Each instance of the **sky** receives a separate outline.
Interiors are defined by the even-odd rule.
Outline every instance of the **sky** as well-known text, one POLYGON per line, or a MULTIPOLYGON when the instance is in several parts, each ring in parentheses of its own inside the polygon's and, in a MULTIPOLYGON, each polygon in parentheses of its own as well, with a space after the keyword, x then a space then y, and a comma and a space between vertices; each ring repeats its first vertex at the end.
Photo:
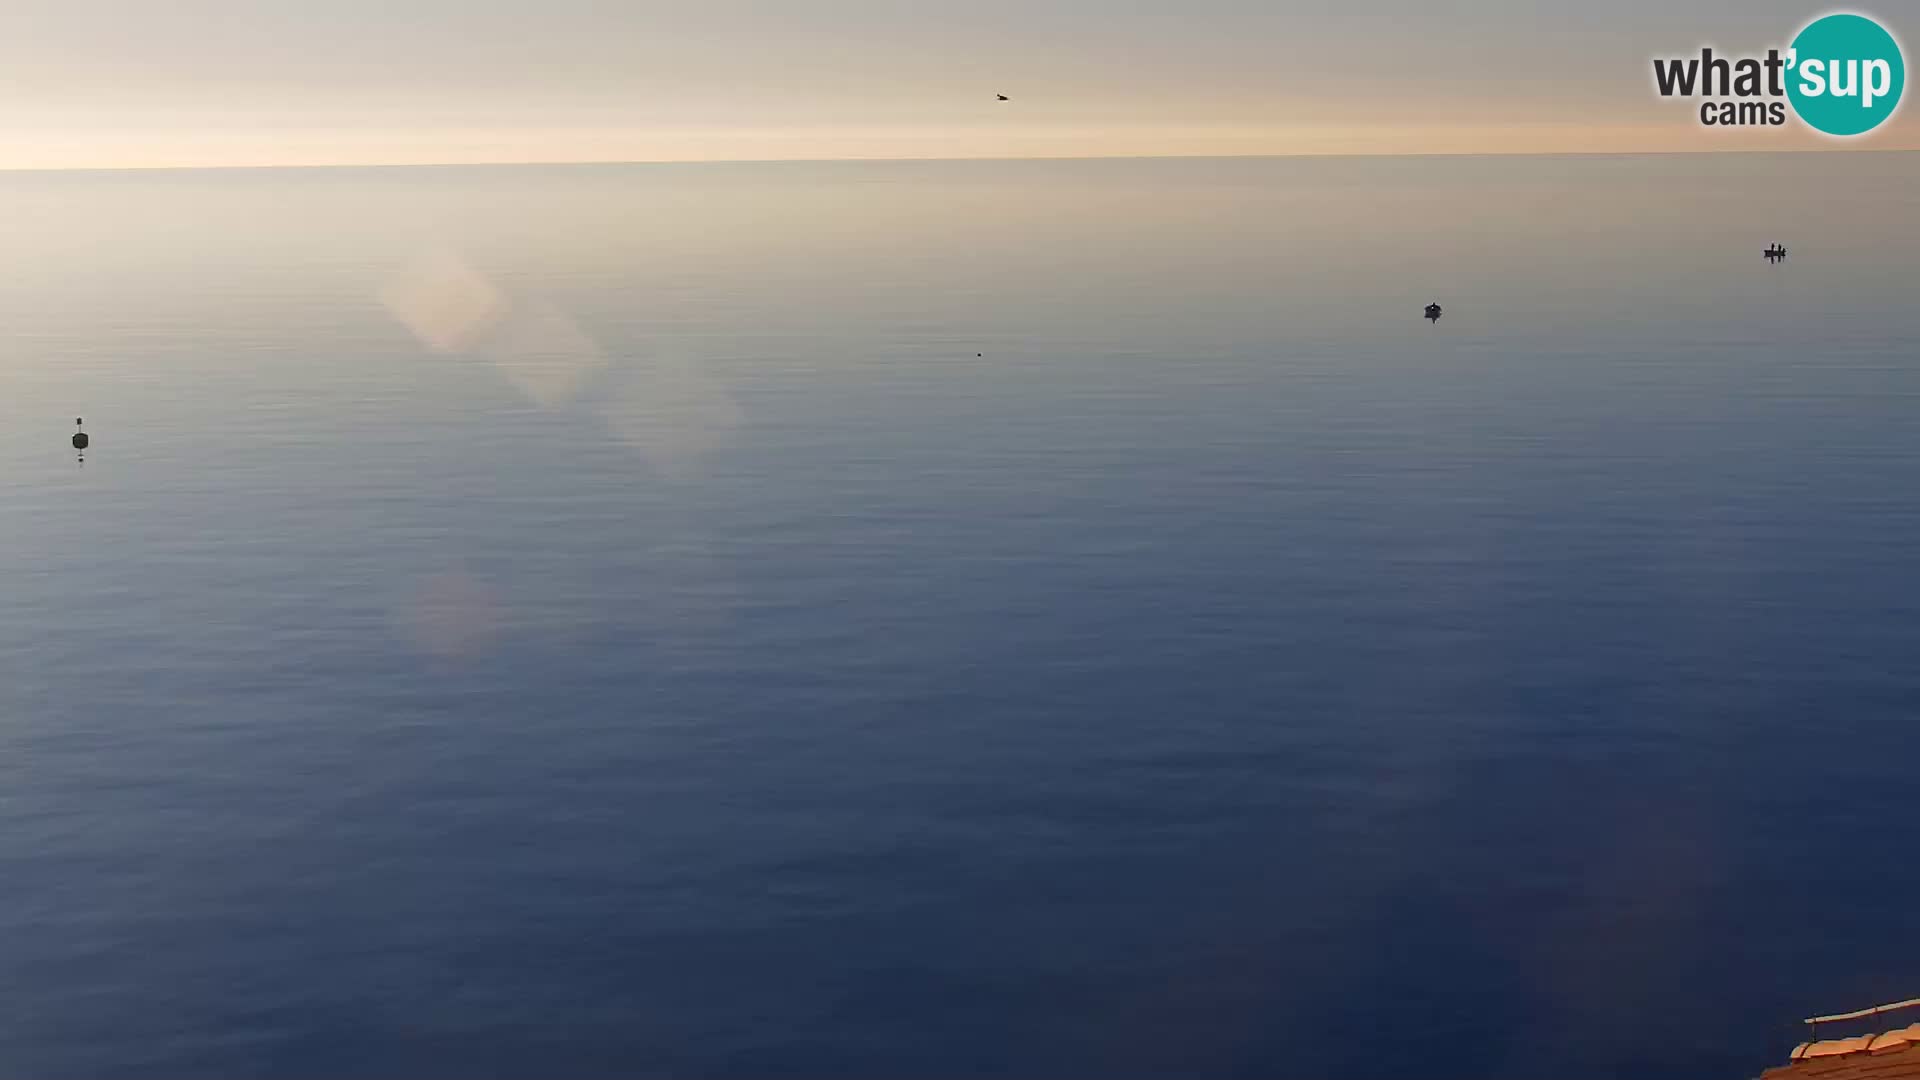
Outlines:
MULTIPOLYGON (((1744 149, 1920 149, 1920 111, 1910 106, 1875 134, 1840 144, 1803 129, 1703 130, 1687 103, 1659 100, 1651 90, 1650 59, 1715 47, 1761 53, 1828 8, 1783 0, 1643 0, 1434 3, 1429 0, 1025 0, 20 0, 0 0, 0 168, 614 161, 1375 153, 1627 152, 1744 149)), ((1864 6, 1909 42, 1920 41, 1920 9, 1864 6)))

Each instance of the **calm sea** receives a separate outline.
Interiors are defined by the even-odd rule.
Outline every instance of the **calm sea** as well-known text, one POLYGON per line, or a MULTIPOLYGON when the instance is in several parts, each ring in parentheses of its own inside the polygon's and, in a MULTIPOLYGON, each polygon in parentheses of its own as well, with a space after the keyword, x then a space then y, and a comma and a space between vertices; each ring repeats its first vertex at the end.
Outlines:
POLYGON ((842 164, 62 174, 0 176, 0 1073, 49 1080, 143 1077, 1745 1077, 1782 1060, 1802 1016, 1920 994, 1920 781, 1920 155, 842 164))

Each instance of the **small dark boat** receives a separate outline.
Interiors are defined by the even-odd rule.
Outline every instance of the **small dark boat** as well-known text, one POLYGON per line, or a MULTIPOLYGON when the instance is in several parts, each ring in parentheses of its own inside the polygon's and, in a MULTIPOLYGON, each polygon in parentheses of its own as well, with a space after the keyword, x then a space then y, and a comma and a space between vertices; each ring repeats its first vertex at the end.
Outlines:
MULTIPOLYGON (((71 444, 77 450, 85 450, 89 445, 89 436, 83 431, 77 431, 72 437, 71 444)), ((80 427, 82 423, 82 418, 76 418, 76 428, 80 427)))
POLYGON ((1425 307, 1425 318, 1431 322, 1436 322, 1442 316, 1442 309, 1440 305, 1436 303, 1431 303, 1425 307))

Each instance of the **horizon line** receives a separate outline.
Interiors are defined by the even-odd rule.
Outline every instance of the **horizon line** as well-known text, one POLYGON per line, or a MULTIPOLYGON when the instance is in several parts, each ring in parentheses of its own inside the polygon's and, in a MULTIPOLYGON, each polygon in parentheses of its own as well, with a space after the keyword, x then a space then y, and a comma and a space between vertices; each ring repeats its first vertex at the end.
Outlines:
POLYGON ((1108 161, 1213 161, 1382 158, 1612 158, 1684 156, 1850 154, 1920 154, 1920 148, 1834 147, 1767 148, 1709 148, 1694 150, 1443 151, 1222 154, 1133 154, 926 156, 820 158, 759 158, 659 159, 627 158, 556 160, 369 162, 286 164, 262 163, 39 166, 0 166, 0 175, 49 174, 217 172, 242 171, 342 171, 482 168, 576 168, 630 166, 793 165, 806 164, 929 164, 1108 161))

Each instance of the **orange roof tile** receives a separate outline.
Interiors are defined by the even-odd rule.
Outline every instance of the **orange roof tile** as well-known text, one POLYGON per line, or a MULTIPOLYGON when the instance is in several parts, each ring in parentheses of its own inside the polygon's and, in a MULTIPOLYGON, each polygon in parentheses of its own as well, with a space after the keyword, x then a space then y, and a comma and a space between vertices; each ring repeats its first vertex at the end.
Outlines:
POLYGON ((1876 1036, 1827 1040, 1797 1047, 1789 1064, 1762 1073, 1762 1080, 1920 1080, 1920 1029, 1920 1023, 1908 1028, 1876 1036))
POLYGON ((1904 1030, 1886 1033, 1872 1039, 1867 1049, 1870 1054, 1881 1054, 1903 1049, 1911 1045, 1913 1041, 1904 1030))
POLYGON ((1873 1036, 1860 1036, 1851 1038, 1824 1040, 1812 1044, 1803 1055, 1805 1059, 1813 1059, 1846 1055, 1866 1051, 1873 1041, 1873 1036))

